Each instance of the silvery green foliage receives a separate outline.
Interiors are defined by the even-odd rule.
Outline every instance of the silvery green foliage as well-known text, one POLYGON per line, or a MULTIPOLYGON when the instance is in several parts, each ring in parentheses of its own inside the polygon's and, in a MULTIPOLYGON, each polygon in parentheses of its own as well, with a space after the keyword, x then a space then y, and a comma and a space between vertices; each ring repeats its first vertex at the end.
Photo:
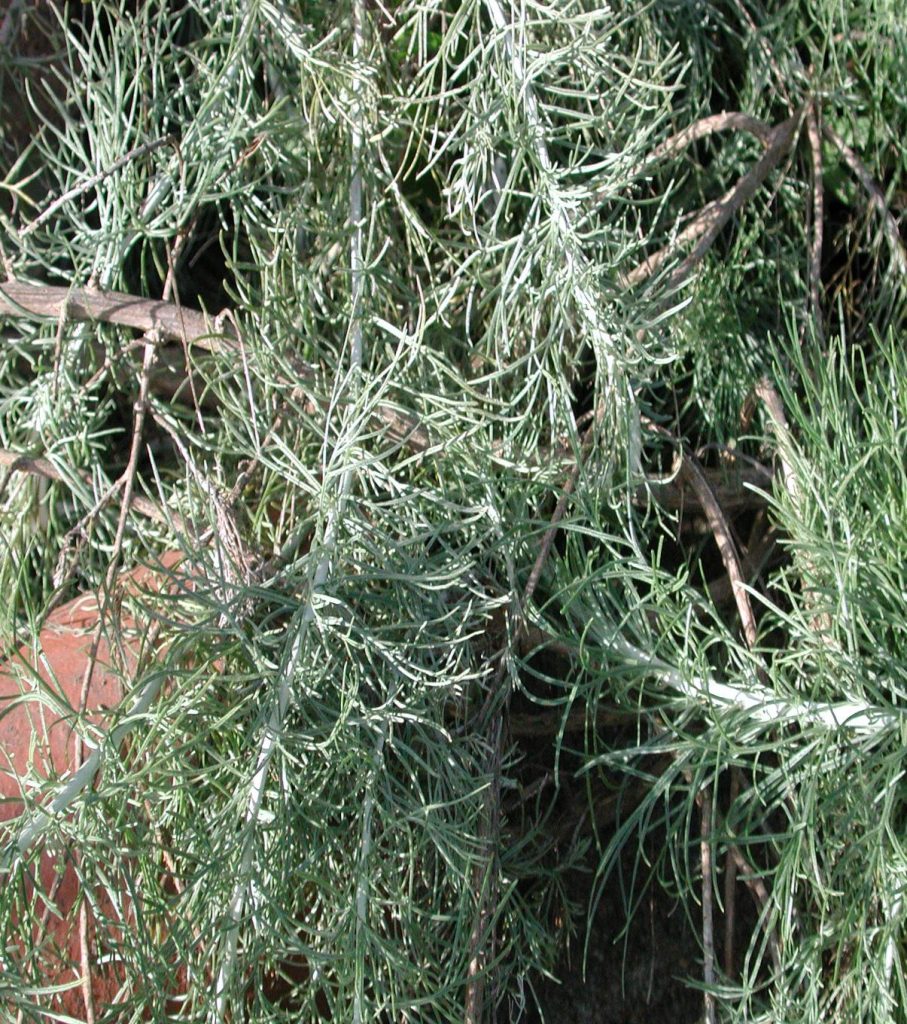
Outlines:
MULTIPOLYGON (((178 989, 182 1019, 463 1021, 472 960, 482 951, 488 1019, 516 1018, 525 982, 556 967, 564 872, 584 855, 598 868, 596 899, 625 843, 658 834, 663 858, 652 870, 672 879, 693 911, 701 882, 690 842, 698 792, 716 788, 715 854, 738 842, 769 893, 739 977, 722 983, 721 1014, 735 1020, 888 1020, 903 994, 903 733, 905 581, 904 358, 896 339, 904 286, 886 244, 865 242, 878 287, 867 289, 857 357, 841 321, 823 359, 806 300, 809 166, 795 147, 679 292, 665 288, 682 252, 636 289, 623 276, 678 235, 691 214, 731 186, 760 157, 759 141, 738 133, 655 163, 650 152, 703 115, 734 106, 775 125, 815 94, 877 172, 907 120, 896 82, 904 30, 884 4, 855 5, 852 23, 822 4, 782 5, 778 13, 741 5, 425 0, 397 3, 97 4, 49 29, 59 51, 48 69, 4 51, 41 123, 4 180, 3 253, 14 277, 158 294, 171 269, 182 292, 230 305, 241 354, 199 356, 183 403, 152 397, 154 433, 138 484, 174 515, 169 524, 130 517, 123 555, 138 562, 175 545, 194 557, 207 584, 154 603, 167 639, 160 660, 126 686, 140 711, 101 741, 94 786, 72 787, 52 824, 32 809, 27 842, 9 842, 3 927, 24 936, 41 911, 20 895, 43 843, 77 850, 85 893, 107 893, 96 915, 133 915, 133 927, 109 933, 110 954, 124 966, 124 1013, 161 1020, 178 989), (792 427, 783 444, 757 421, 800 485, 774 488, 771 506, 791 553, 761 601, 759 645, 748 651, 708 600, 690 563, 665 553, 677 523, 639 496, 663 452, 644 424, 668 421, 704 444, 734 438, 738 407, 763 372, 777 381, 792 427), (550 797, 521 804, 489 836, 488 793, 519 794, 519 749, 494 739, 512 695, 542 702, 588 711, 579 776, 590 785, 648 782, 643 800, 591 843, 546 834, 550 797), (223 551, 200 541, 248 459, 256 461, 240 528, 258 570, 231 578, 223 551), (576 652, 565 678, 540 682, 518 641, 522 618, 576 652), (529 602, 522 601, 553 508, 577 459, 582 464, 560 533, 529 602), (596 708, 619 704, 635 717, 629 746, 595 726, 596 708), (216 282, 196 280, 198 238, 223 255, 216 282), (882 54, 870 89, 847 69, 864 50, 882 54), (748 782, 729 809, 718 786, 733 765, 748 782), (28 231, 57 196, 71 196, 28 231)), ((123 356, 132 335, 109 325, 15 321, 15 341, 1 352, 0 444, 51 459, 63 480, 11 477, 2 496, 5 634, 49 607, 59 557, 74 546, 79 568, 66 587, 100 586, 116 531, 116 502, 94 508, 123 470, 121 406, 135 400, 137 368, 123 356)), ((2 965, 22 1012, 42 998, 39 960, 2 965)))

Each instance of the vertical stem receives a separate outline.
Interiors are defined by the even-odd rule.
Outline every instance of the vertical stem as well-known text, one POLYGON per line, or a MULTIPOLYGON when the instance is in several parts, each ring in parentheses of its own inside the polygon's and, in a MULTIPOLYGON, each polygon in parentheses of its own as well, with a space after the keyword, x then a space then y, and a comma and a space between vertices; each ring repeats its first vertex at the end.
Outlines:
POLYGON ((823 332, 821 298, 821 265, 823 244, 824 210, 823 165, 818 102, 814 100, 806 110, 806 133, 810 149, 812 172, 811 210, 812 232, 809 249, 809 264, 808 268, 811 310, 818 337, 822 337, 823 332))
MULTIPOLYGON (((350 350, 350 365, 354 375, 353 388, 357 387, 363 363, 362 303, 364 283, 363 233, 363 190, 362 165, 364 144, 361 72, 359 66, 364 47, 364 19, 363 0, 353 0, 353 55, 354 63, 353 96, 354 107, 351 138, 352 172, 349 189, 350 255, 351 279, 350 350)), ((386 735, 386 723, 378 739, 375 754, 376 763, 370 776, 364 799, 360 843, 355 912, 355 938, 357 965, 353 1011, 353 1024, 361 1024, 363 1019, 364 989, 364 973, 362 959, 364 955, 365 933, 368 917, 368 880, 367 871, 371 845, 371 821, 374 802, 373 775, 378 769, 386 735)), ((345 473, 340 488, 345 492, 349 487, 349 481, 345 473)))
MULTIPOLYGON (((244 914, 253 854, 253 840, 260 816, 269 766, 279 740, 290 699, 291 685, 304 649, 309 626, 315 619, 315 597, 329 579, 339 523, 353 483, 353 471, 347 467, 340 475, 336 503, 327 515, 321 545, 321 554, 312 577, 308 599, 289 627, 289 654, 282 668, 277 699, 274 703, 262 738, 247 805, 240 870, 229 906, 226 945, 215 987, 215 1021, 222 1022, 227 1016, 227 996, 236 961, 239 925, 244 914)), ((364 347, 362 326, 364 285, 363 189, 362 168, 365 135, 361 99, 362 85, 361 68, 354 67, 351 143, 352 167, 349 196, 351 291, 349 338, 350 377, 340 388, 352 387, 353 398, 357 392, 364 359, 364 347)), ((371 809, 374 801, 369 788, 365 799, 360 850, 360 870, 356 898, 356 925, 357 945, 362 938, 367 906, 367 890, 362 872, 371 845, 371 809)), ((358 63, 364 49, 364 0, 353 0, 353 58, 358 63)), ((359 1024, 362 1018, 362 975, 356 981, 354 1020, 359 1024)), ((330 427, 329 416, 325 423, 325 446, 327 450, 330 427)), ((378 745, 379 756, 383 745, 383 736, 378 745)))
POLYGON ((363 359, 362 303, 364 280, 363 235, 363 189, 362 166, 364 143, 362 100, 362 80, 358 64, 364 48, 364 12, 362 8, 363 0, 353 0, 353 55, 355 67, 353 83, 354 107, 351 132, 352 170, 349 192, 349 220, 352 231, 350 245, 351 288, 350 361, 351 368, 358 371, 362 369, 363 359))
POLYGON ((508 19, 500 0, 485 0, 485 5, 494 27, 502 33, 506 52, 511 64, 513 76, 519 87, 517 97, 524 110, 526 127, 530 131, 535 156, 542 171, 541 184, 552 220, 562 246, 565 271, 572 283, 572 292, 579 316, 583 322, 597 359, 605 365, 607 381, 616 399, 619 393, 617 383, 622 376, 617 364, 614 341, 601 314, 603 303, 595 283, 595 274, 583 249, 562 195, 554 183, 555 170, 545 139, 545 123, 523 56, 514 39, 514 22, 508 19))
MULTIPOLYGON (((724 886, 725 919, 724 926, 724 971, 729 979, 735 976, 734 934, 735 926, 737 864, 733 854, 733 850, 729 848, 726 856, 724 886)), ((739 795, 741 773, 739 767, 735 766, 731 768, 731 776, 729 802, 729 810, 732 809, 739 795)))
POLYGON ((710 838, 712 811, 712 801, 708 790, 704 788, 701 794, 700 817, 700 852, 702 875, 703 948, 704 954, 703 977, 706 988, 704 993, 705 1015, 706 1024, 716 1024, 717 1019, 714 995, 711 990, 715 983, 712 891, 712 875, 710 838))

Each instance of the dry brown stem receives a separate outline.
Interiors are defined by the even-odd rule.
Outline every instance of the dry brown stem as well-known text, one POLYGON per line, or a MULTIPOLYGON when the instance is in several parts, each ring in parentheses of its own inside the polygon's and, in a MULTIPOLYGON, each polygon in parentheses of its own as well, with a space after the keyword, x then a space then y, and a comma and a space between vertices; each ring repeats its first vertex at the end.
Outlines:
MULTIPOLYGON (((756 385, 754 394, 764 402, 768 411, 776 441, 786 489, 796 514, 802 513, 804 500, 799 481, 791 463, 788 453, 794 448, 782 400, 774 386, 767 378, 763 378, 756 385)), ((813 626, 826 636, 830 633, 832 622, 828 612, 824 612, 813 618, 813 626)), ((816 596, 809 586, 808 581, 803 581, 803 598, 808 608, 816 604, 816 596)), ((803 558, 802 567, 805 576, 814 575, 814 565, 808 558, 803 558)))
POLYGON ((813 101, 806 110, 805 127, 810 150, 812 183, 811 204, 812 236, 810 242, 808 275, 813 319, 820 336, 822 331, 821 292, 821 265, 823 242, 824 214, 823 165, 821 142, 820 111, 817 103, 813 101))
POLYGON ((742 112, 726 111, 702 118, 673 135, 653 149, 646 163, 674 157, 694 142, 715 133, 726 131, 742 131, 753 135, 766 146, 771 143, 772 127, 764 121, 742 112))
MULTIPOLYGON (((761 572, 776 549, 777 543, 777 533, 773 528, 767 527, 753 537, 746 547, 746 552, 741 558, 741 569, 746 577, 751 579, 761 572)), ((726 574, 708 583, 708 593, 713 603, 718 606, 734 601, 733 585, 726 574)))
POLYGON ((747 646, 753 648, 756 642, 756 624, 739 559, 728 522, 694 456, 666 430, 646 419, 646 425, 661 435, 670 439, 677 447, 681 473, 695 492, 714 536, 726 571, 730 579, 747 646))
POLYGON ((601 420, 601 412, 599 412, 584 434, 580 447, 580 455, 576 460, 563 487, 548 527, 542 539, 540 549, 526 585, 522 600, 523 609, 528 604, 537 586, 560 522, 565 512, 567 504, 578 480, 582 465, 582 460, 590 448, 596 426, 601 420))
POLYGON ((783 480, 794 507, 799 511, 802 507, 803 499, 798 480, 787 454, 792 444, 791 434, 782 401, 773 384, 766 378, 762 378, 755 387, 755 394, 766 404, 778 448, 778 456, 781 463, 783 480))
POLYGON ((621 286, 630 288, 642 283, 659 270, 686 243, 699 239, 693 250, 673 272, 668 282, 668 291, 674 290, 686 280, 711 247, 723 227, 753 195, 791 149, 803 112, 798 112, 772 129, 768 137, 766 150, 759 160, 724 196, 705 205, 676 236, 670 243, 644 260, 621 279, 621 286))
POLYGON ((731 582, 733 595, 738 609, 747 646, 753 648, 756 642, 756 625, 739 558, 729 525, 721 508, 714 496, 694 457, 687 453, 681 453, 682 472, 696 492, 713 534, 726 572, 731 582))
POLYGON ((79 910, 79 934, 81 985, 81 990, 86 1017, 85 1024, 95 1024, 95 1016, 94 999, 91 982, 92 958, 89 931, 89 921, 88 900, 82 900, 79 910))
MULTIPOLYGON (((65 320, 96 321, 130 327, 156 336, 161 340, 179 342, 183 347, 185 366, 167 365, 163 373, 149 376, 150 385, 157 392, 172 396, 179 394, 189 372, 188 349, 193 347, 213 352, 242 353, 238 330, 227 310, 218 315, 216 325, 209 316, 176 303, 142 298, 123 293, 6 281, 0 285, 0 316, 27 316, 65 320)), ((383 424, 390 440, 419 454, 427 454, 434 446, 433 440, 417 418, 389 404, 381 404, 376 411, 376 418, 383 424)), ((60 477, 48 461, 6 453, 16 464, 13 469, 32 472, 58 481, 60 477)), ((295 359, 291 365, 298 378, 287 382, 295 397, 311 403, 299 382, 310 385, 316 376, 316 368, 295 359)), ((164 517, 145 499, 135 497, 132 507, 161 521, 164 517)), ((196 408, 198 404, 190 377, 189 382, 196 408)))
POLYGON ((881 217, 883 230, 891 248, 893 257, 901 277, 907 277, 907 251, 901 238, 898 223, 891 211, 884 193, 863 162, 830 125, 822 124, 822 134, 839 152, 845 163, 863 187, 869 198, 870 204, 881 217))
POLYGON ((148 333, 155 332, 161 340, 176 341, 213 352, 232 351, 236 348, 236 340, 226 327, 215 326, 213 319, 203 313, 167 302, 139 297, 117 292, 6 281, 0 284, 0 316, 16 317, 26 315, 42 318, 96 321, 128 327, 148 333))
MULTIPOLYGON (((765 145, 769 145, 772 128, 766 122, 742 112, 726 111, 702 118, 671 136, 653 149, 631 173, 633 177, 645 174, 652 165, 660 161, 676 157, 694 142, 720 132, 731 131, 742 131, 753 135, 765 145)), ((593 196, 594 201, 599 202, 605 201, 610 193, 609 188, 605 186, 594 191, 593 196)))
MULTIPOLYGON (((770 900, 768 890, 763 880, 758 875, 754 874, 751 865, 747 862, 737 846, 729 846, 729 855, 733 857, 736 865, 740 880, 748 889, 759 908, 764 911, 770 900)), ((780 945, 775 932, 767 932, 769 952, 776 972, 780 977, 781 971, 781 964, 780 945)))
MULTIPOLYGON (((721 508, 727 512, 739 512, 744 510, 765 507, 766 498, 762 491, 770 491, 774 479, 771 470, 758 464, 744 465, 739 464, 729 468, 712 468, 699 466, 700 473, 721 508)), ((663 509, 678 511, 694 511, 702 507, 699 493, 683 475, 675 474, 667 478, 660 479, 651 477, 643 484, 637 487, 634 497, 634 504, 645 507, 652 500, 663 509)))
MULTIPOLYGON (((752 651, 757 641, 756 624, 739 557, 728 522, 706 479, 696 458, 678 445, 681 473, 695 491, 706 516, 718 547, 740 618, 747 647, 752 651)), ((701 850, 703 874, 703 907, 704 979, 707 988, 714 984, 714 957, 711 902, 711 865, 706 824, 711 818, 712 808, 710 796, 704 790, 701 794, 702 829, 701 850)), ((730 973, 734 962, 733 940, 735 901, 736 863, 729 848, 725 868, 725 918, 724 957, 726 970, 730 973)), ((708 989, 705 993, 705 1012, 707 1021, 713 1022, 717 1019, 714 998, 708 989)), ((740 769, 733 768, 731 782, 732 804, 740 787, 740 769)), ((650 424, 661 434, 671 437, 663 428, 650 424)))
MULTIPOLYGON (((9 475, 13 472, 24 472, 39 476, 52 481, 66 483, 66 478, 51 461, 45 458, 28 456, 6 449, 0 449, 0 466, 4 467, 9 475)), ((175 512, 165 513, 159 505, 150 499, 133 493, 130 500, 130 508, 144 516, 161 523, 174 525, 178 529, 184 529, 185 525, 180 515, 175 512)), ((78 474, 86 484, 91 485, 92 481, 91 475, 85 470, 78 474)), ((0 486, 0 496, 4 488, 0 486)))
MULTIPOLYGON (((696 459, 681 452, 683 472, 697 493, 718 546, 740 617, 747 647, 752 650, 757 642, 756 625, 740 562, 727 520, 701 472, 696 459)), ((706 987, 714 982, 711 910, 711 877, 706 872, 708 847, 707 836, 703 836, 702 844, 703 868, 703 909, 705 954, 704 977, 706 987)), ((729 853, 726 860, 725 894, 726 898, 725 941, 725 963, 728 968, 733 964, 733 931, 735 915, 735 875, 734 862, 729 853)), ((711 1023, 717 1020, 714 996, 707 990, 705 996, 706 1019, 711 1023)), ((704 823, 711 814, 711 800, 703 793, 702 819, 704 823)), ((739 769, 733 768, 732 773, 732 792, 739 789, 739 769)))

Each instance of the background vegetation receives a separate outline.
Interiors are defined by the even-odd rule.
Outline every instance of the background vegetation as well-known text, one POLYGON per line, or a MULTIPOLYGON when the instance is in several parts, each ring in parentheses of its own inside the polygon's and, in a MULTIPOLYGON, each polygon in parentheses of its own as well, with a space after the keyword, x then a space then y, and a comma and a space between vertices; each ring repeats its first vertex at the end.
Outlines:
MULTIPOLYGON (((192 585, 133 595, 155 630, 156 652, 123 674, 124 698, 101 727, 73 711, 93 755, 80 787, 33 773, 4 836, 1 976, 12 1018, 38 1021, 68 984, 93 1020, 520 1020, 569 936, 582 956, 588 910, 617 890, 629 921, 649 890, 678 896, 702 938, 687 972, 711 1018, 760 1022, 905 1019, 905 682, 907 678, 907 358, 904 347, 907 25, 896 0, 628 4, 479 0, 24 3, 9 4, 0 26, 3 102, 0 239, 8 284, 0 288, 0 441, 3 451, 0 620, 6 652, 34 639, 50 608, 88 590, 100 593, 99 632, 117 633, 116 574, 179 550, 192 585), (65 968, 30 880, 48 850, 76 872, 94 938, 65 968), (116 966, 115 1008, 79 984, 86 962, 116 966), (593 881, 581 900, 570 878, 581 866, 593 881)), ((23 675, 20 703, 46 701, 45 688, 23 675)))

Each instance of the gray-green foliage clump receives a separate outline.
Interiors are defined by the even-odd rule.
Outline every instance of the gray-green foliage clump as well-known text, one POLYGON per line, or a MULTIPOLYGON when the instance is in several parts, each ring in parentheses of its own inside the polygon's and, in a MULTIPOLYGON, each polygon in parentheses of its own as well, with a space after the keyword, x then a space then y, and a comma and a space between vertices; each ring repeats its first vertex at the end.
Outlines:
POLYGON ((691 914, 734 866, 757 923, 735 963, 715 963, 706 937, 707 1012, 728 1020, 891 1020, 904 1004, 904 718, 907 534, 903 239, 906 26, 896 4, 548 4, 485 0, 112 4, 9 7, 1 65, 5 133, 0 241, 9 278, 157 298, 209 313, 207 337, 140 339, 115 314, 39 316, 8 300, 0 371, 0 443, 11 467, 2 481, 4 649, 35 633, 48 608, 86 589, 109 590, 118 568, 182 549, 193 585, 144 598, 159 628, 158 653, 129 678, 84 786, 34 779, 23 816, 4 833, 1 984, 25 1020, 51 1005, 39 901, 23 895, 42 849, 70 850, 103 956, 119 970, 119 1007, 93 1006, 97 1019, 466 1021, 519 1019, 537 978, 556 969, 561 922, 576 912, 564 880, 577 863, 592 869, 596 904, 625 845, 656 837, 661 858, 640 872, 682 893, 691 914), (509 721, 515 704, 556 721, 531 758, 509 721), (589 801, 580 819, 552 833, 562 789, 589 801), (628 793, 615 818, 595 817, 608 787, 628 793), (703 885, 698 820, 705 814, 712 875, 703 885), (717 501, 717 515, 691 481, 698 472, 717 501), (18 455, 48 460, 43 477, 18 455))

